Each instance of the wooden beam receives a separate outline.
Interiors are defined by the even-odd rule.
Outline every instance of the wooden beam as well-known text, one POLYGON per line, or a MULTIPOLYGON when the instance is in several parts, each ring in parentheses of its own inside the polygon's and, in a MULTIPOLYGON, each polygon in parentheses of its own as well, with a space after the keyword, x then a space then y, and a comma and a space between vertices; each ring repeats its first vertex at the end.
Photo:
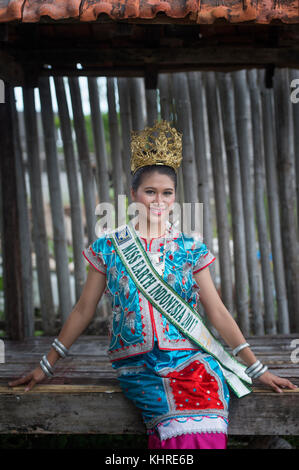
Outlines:
MULTIPOLYGON (((109 340, 107 336, 81 335, 72 346, 68 358, 58 361, 55 366, 55 376, 51 379, 46 379, 45 383, 36 385, 30 392, 24 393, 24 386, 9 388, 6 382, 28 372, 37 365, 42 355, 47 353, 54 337, 37 337, 22 341, 5 341, 6 361, 0 368, 0 404, 1 410, 0 433, 83 433, 114 434, 142 434, 146 432, 140 413, 122 393, 117 380, 115 371, 109 362, 106 353, 109 340)), ((279 394, 266 387, 255 379, 252 393, 238 400, 231 392, 229 435, 299 435, 299 390, 286 390, 279 394)), ((299 385, 299 373, 297 365, 291 361, 290 355, 294 348, 291 341, 297 338, 296 334, 284 335, 254 336, 247 338, 257 358, 268 365, 269 369, 277 375, 288 378, 295 384, 299 385)))
POLYGON ((15 60, 13 56, 4 51, 0 51, 0 78, 10 84, 14 86, 20 86, 24 81, 24 71, 22 66, 19 62, 15 60))
POLYGON ((273 47, 235 46, 218 45, 214 46, 209 45, 203 46, 197 43, 191 42, 189 47, 167 47, 161 46, 156 48, 146 47, 108 47, 100 43, 93 47, 52 47, 20 49, 12 49, 11 53, 17 61, 28 64, 40 64, 41 68, 45 64, 44 70, 53 71, 46 66, 51 65, 53 70, 57 67, 76 70, 76 64, 80 63, 83 68, 77 70, 82 73, 86 67, 119 68, 124 68, 128 70, 132 67, 143 66, 149 63, 153 66, 159 66, 159 71, 164 65, 178 67, 185 63, 195 66, 204 66, 220 64, 226 66, 239 65, 265 66, 265 64, 273 64, 280 67, 296 67, 299 63, 299 49, 297 45, 285 48, 273 47))
MULTIPOLYGON (((6 386, 0 386, 0 400, 1 412, 0 433, 8 434, 12 433, 39 434, 59 433, 88 434, 145 434, 145 428, 140 413, 129 400, 125 398, 118 386, 114 385, 79 386, 75 385, 38 385, 31 391, 24 394, 24 387, 16 387, 12 389, 6 386), (67 410, 64 414, 61 410, 67 410)), ((254 389, 253 393, 240 399, 234 396, 231 397, 229 435, 298 435, 299 406, 298 391, 286 391, 280 394, 266 390, 254 389)))

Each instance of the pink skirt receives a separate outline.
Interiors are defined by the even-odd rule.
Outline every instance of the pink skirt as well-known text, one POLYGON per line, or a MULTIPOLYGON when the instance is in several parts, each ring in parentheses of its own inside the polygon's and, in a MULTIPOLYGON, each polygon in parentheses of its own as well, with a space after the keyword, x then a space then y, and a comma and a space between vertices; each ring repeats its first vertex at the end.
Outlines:
POLYGON ((148 449, 226 449, 227 445, 227 433, 210 432, 212 433, 205 432, 207 433, 200 433, 184 434, 169 438, 161 441, 157 433, 149 435, 148 444, 148 449))

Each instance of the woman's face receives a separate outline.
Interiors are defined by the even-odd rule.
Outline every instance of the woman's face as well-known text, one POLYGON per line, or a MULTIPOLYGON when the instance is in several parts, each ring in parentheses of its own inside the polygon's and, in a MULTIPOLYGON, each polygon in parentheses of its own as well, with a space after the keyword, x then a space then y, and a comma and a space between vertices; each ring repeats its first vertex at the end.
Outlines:
POLYGON ((154 173, 144 175, 142 181, 137 190, 136 193, 131 189, 132 200, 139 203, 143 203, 147 220, 156 225, 164 224, 169 216, 169 212, 172 208, 173 204, 175 201, 175 189, 173 180, 169 176, 160 174, 157 172, 152 172, 154 173))

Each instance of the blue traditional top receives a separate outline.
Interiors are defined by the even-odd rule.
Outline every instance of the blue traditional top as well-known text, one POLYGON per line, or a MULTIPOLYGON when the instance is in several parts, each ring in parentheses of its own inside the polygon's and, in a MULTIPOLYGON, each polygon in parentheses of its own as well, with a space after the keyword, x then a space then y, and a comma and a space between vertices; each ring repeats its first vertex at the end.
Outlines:
MULTIPOLYGON (((113 315, 110 322, 110 344, 108 350, 108 355, 111 361, 122 359, 151 351, 156 340, 160 349, 167 350, 199 350, 197 346, 187 338, 161 314, 152 305, 137 288, 128 273, 122 261, 115 251, 107 230, 87 248, 82 251, 86 259, 100 272, 107 277, 105 293, 110 297, 113 315)), ((193 277, 195 273, 203 269, 216 259, 204 243, 200 237, 191 236, 177 230, 172 226, 168 225, 170 232, 165 241, 164 235, 151 239, 149 243, 135 230, 155 269, 162 275, 162 261, 164 249, 166 252, 163 278, 175 291, 196 309, 199 299, 199 288, 193 277)))

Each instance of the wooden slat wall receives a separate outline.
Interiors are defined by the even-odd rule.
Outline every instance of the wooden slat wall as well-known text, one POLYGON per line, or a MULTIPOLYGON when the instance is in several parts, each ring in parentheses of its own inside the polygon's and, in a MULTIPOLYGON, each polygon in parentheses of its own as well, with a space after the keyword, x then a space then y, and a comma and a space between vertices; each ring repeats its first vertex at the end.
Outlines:
POLYGON ((49 79, 48 77, 41 77, 39 80, 39 93, 41 104, 41 111, 46 159, 50 198, 50 203, 52 219, 54 246, 58 290, 59 296, 59 304, 61 319, 65 322, 72 308, 71 300, 70 281, 68 266, 68 256, 66 242, 64 216, 60 181, 56 147, 56 138, 54 128, 54 118, 49 79))
MULTIPOLYGON (((26 144, 28 167, 30 186, 30 193, 32 220, 32 232, 37 271, 39 292, 43 331, 47 334, 51 334, 54 330, 54 318, 55 314, 54 307, 50 274, 49 259, 49 252, 45 221, 42 186, 41 176, 39 147, 34 95, 34 88, 24 88, 23 89, 24 117, 26 140, 26 144)), ((31 247, 28 245, 28 253, 31 253, 31 247)))
POLYGON ((84 232, 83 227, 81 206, 80 201, 78 177, 78 166, 76 161, 72 136, 72 130, 64 83, 63 77, 54 77, 55 88, 57 100, 60 122, 60 126, 63 145, 65 164, 65 169, 67 177, 70 200, 72 242, 74 265, 75 288, 76 298, 80 297, 85 281, 85 263, 82 257, 82 247, 84 243, 84 232))
POLYGON ((272 334, 276 332, 275 315, 275 308, 273 294, 273 278, 270 263, 270 249, 267 230, 267 221, 265 215, 264 199, 265 191, 265 181, 261 121, 261 111, 259 95, 257 87, 255 71, 253 70, 248 72, 248 80, 250 93, 251 105, 253 145, 254 186, 256 219, 261 258, 262 275, 264 299, 264 329, 267 334, 272 334))
MULTIPOLYGON (((74 119, 74 134, 71 126, 64 80, 56 76, 55 86, 67 177, 70 195, 75 278, 75 296, 78 301, 86 276, 86 265, 81 253, 83 248, 96 239, 95 229, 97 218, 95 211, 97 202, 117 201, 117 194, 129 193, 130 185, 130 132, 141 130, 155 118, 172 120, 179 131, 183 132, 183 154, 184 162, 179 171, 177 202, 204 202, 204 240, 213 253, 217 250, 212 241, 214 237, 218 240, 217 261, 212 270, 213 277, 225 305, 238 322, 245 335, 299 332, 298 283, 298 242, 295 157, 299 160, 296 127, 298 123, 297 109, 290 105, 290 77, 296 77, 296 71, 275 70, 273 89, 265 86, 264 71, 212 72, 193 72, 158 75, 157 89, 148 88, 153 82, 139 77, 119 78, 107 77, 105 91, 108 103, 109 153, 106 145, 97 79, 88 77, 88 86, 93 137, 95 146, 95 169, 92 169, 82 106, 82 96, 78 78, 72 77, 68 79, 74 119), (78 175, 82 178, 83 204, 79 197, 78 175), (117 97, 119 105, 119 116, 117 112, 117 97), (256 254, 260 249, 260 260, 256 254)), ((56 331, 71 310, 68 269, 63 229, 63 221, 49 84, 40 81, 40 91, 50 192, 52 183, 51 209, 54 222, 54 242, 57 278, 61 289, 59 295, 59 312, 54 312, 52 287, 50 280, 49 258, 41 182, 40 155, 33 88, 23 88, 24 115, 32 216, 32 232, 33 248, 36 255, 41 308, 42 328, 46 334, 56 331)), ((104 327, 111 308, 104 297, 100 303, 95 323, 104 327)), ((25 336, 32 334, 33 313, 27 307, 24 311, 25 336)), ((31 254, 30 237, 22 239, 25 251, 31 254)))
POLYGON ((236 118, 236 125, 238 137, 239 149, 240 176, 241 180, 244 221, 246 253, 246 258, 248 270, 248 279, 250 291, 250 306, 254 333, 261 335, 264 334, 263 309, 261 288, 259 280, 259 268, 256 259, 256 231, 254 213, 255 203, 252 167, 252 152, 255 152, 250 144, 252 140, 250 137, 251 127, 250 98, 247 85, 246 76, 246 71, 242 70, 233 74, 235 98, 236 118))
POLYGON ((283 263, 283 257, 281 235, 281 224, 279 210, 278 175, 277 176, 276 158, 272 157, 276 155, 276 146, 274 124, 273 88, 266 88, 265 83, 265 75, 261 72, 260 77, 261 100, 262 106, 262 123, 264 134, 265 175, 267 190, 267 201, 269 213, 269 227, 272 251, 273 267, 275 285, 278 321, 278 333, 286 333, 290 331, 289 320, 287 296, 284 270, 283 263))

